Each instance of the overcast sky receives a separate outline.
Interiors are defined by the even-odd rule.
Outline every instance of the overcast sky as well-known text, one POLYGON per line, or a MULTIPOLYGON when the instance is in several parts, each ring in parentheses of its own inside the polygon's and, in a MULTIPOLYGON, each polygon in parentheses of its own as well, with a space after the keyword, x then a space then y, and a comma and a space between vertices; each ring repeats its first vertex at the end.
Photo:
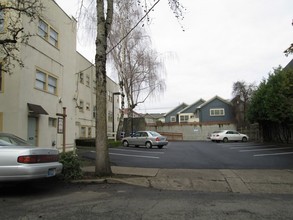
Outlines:
MULTIPOLYGON (((150 35, 155 49, 165 58, 166 74, 166 93, 151 99, 139 106, 135 110, 142 113, 167 112, 182 103, 191 104, 201 98, 207 100, 217 95, 225 99, 232 99, 232 86, 235 81, 243 81, 258 84, 261 80, 268 77, 268 73, 272 72, 274 68, 280 65, 284 68, 293 56, 286 57, 283 52, 293 41, 293 26, 291 25, 293 17, 293 0, 287 0, 179 0, 187 10, 183 21, 179 24, 169 7, 167 0, 162 0, 151 14, 150 35)), ((69 15, 75 15, 74 2, 79 0, 55 0, 69 15)), ((77 50, 91 61, 93 61, 95 50, 78 44, 77 50)), ((113 73, 107 73, 113 79, 113 73)))

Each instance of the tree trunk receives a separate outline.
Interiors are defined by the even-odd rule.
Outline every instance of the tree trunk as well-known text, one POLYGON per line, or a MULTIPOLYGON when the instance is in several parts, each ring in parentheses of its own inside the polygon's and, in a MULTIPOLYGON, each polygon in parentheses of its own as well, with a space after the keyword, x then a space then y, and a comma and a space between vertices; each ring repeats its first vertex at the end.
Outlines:
POLYGON ((106 62, 107 54, 106 56, 107 44, 107 37, 111 26, 113 14, 113 0, 107 0, 107 13, 105 19, 105 7, 104 0, 96 0, 97 14, 97 26, 96 49, 95 63, 96 69, 96 81, 97 85, 96 98, 96 106, 97 110, 96 121, 96 159, 95 174, 98 176, 108 176, 112 174, 109 157, 107 142, 107 97, 106 82, 107 78, 106 71, 106 62))

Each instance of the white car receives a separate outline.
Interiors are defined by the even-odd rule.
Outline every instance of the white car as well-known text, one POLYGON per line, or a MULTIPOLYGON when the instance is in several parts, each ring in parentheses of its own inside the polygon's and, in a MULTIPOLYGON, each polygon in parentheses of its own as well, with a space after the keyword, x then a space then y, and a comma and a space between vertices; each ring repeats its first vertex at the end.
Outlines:
POLYGON ((11 134, 5 133, 0 133, 0 182, 9 181, 18 181, 36 179, 56 176, 62 172, 63 165, 59 161, 59 151, 56 149, 47 147, 47 148, 38 147, 32 146, 24 140, 18 137, 11 134))
POLYGON ((221 131, 213 132, 210 138, 213 141, 219 142, 221 141, 225 142, 232 141, 238 141, 247 142, 249 138, 246 134, 242 134, 236 131, 232 130, 223 130, 221 131))

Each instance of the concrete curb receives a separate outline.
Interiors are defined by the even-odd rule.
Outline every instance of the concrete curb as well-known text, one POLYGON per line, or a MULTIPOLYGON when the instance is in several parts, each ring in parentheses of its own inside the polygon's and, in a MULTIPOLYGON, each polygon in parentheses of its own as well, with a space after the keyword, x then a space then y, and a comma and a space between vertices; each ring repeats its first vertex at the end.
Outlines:
MULTIPOLYGON (((293 194, 293 170, 242 170, 220 169, 168 169, 146 168, 120 167, 114 166, 110 168, 115 175, 112 177, 92 179, 85 179, 74 182, 93 183, 121 183, 154 188, 162 190, 187 190, 199 192, 222 192, 247 194, 252 193, 264 193, 287 194, 293 194)), ((94 167, 85 167, 81 169, 85 172, 94 172, 94 167)))

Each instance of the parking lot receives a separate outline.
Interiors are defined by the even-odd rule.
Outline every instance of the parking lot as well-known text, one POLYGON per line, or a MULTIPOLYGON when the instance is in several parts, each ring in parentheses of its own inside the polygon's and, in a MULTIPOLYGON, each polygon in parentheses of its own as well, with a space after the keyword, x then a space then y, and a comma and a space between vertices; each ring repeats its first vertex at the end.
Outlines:
MULTIPOLYGON (((118 166, 136 167, 157 168, 191 169, 293 169, 293 147, 289 145, 265 144, 250 142, 244 142, 216 143, 209 141, 203 141, 201 142, 171 142, 161 150, 153 146, 152 150, 142 146, 140 147, 128 147, 110 148, 109 151, 111 164, 118 166)), ((83 153, 83 156, 94 159, 95 155, 94 151, 83 153)))

